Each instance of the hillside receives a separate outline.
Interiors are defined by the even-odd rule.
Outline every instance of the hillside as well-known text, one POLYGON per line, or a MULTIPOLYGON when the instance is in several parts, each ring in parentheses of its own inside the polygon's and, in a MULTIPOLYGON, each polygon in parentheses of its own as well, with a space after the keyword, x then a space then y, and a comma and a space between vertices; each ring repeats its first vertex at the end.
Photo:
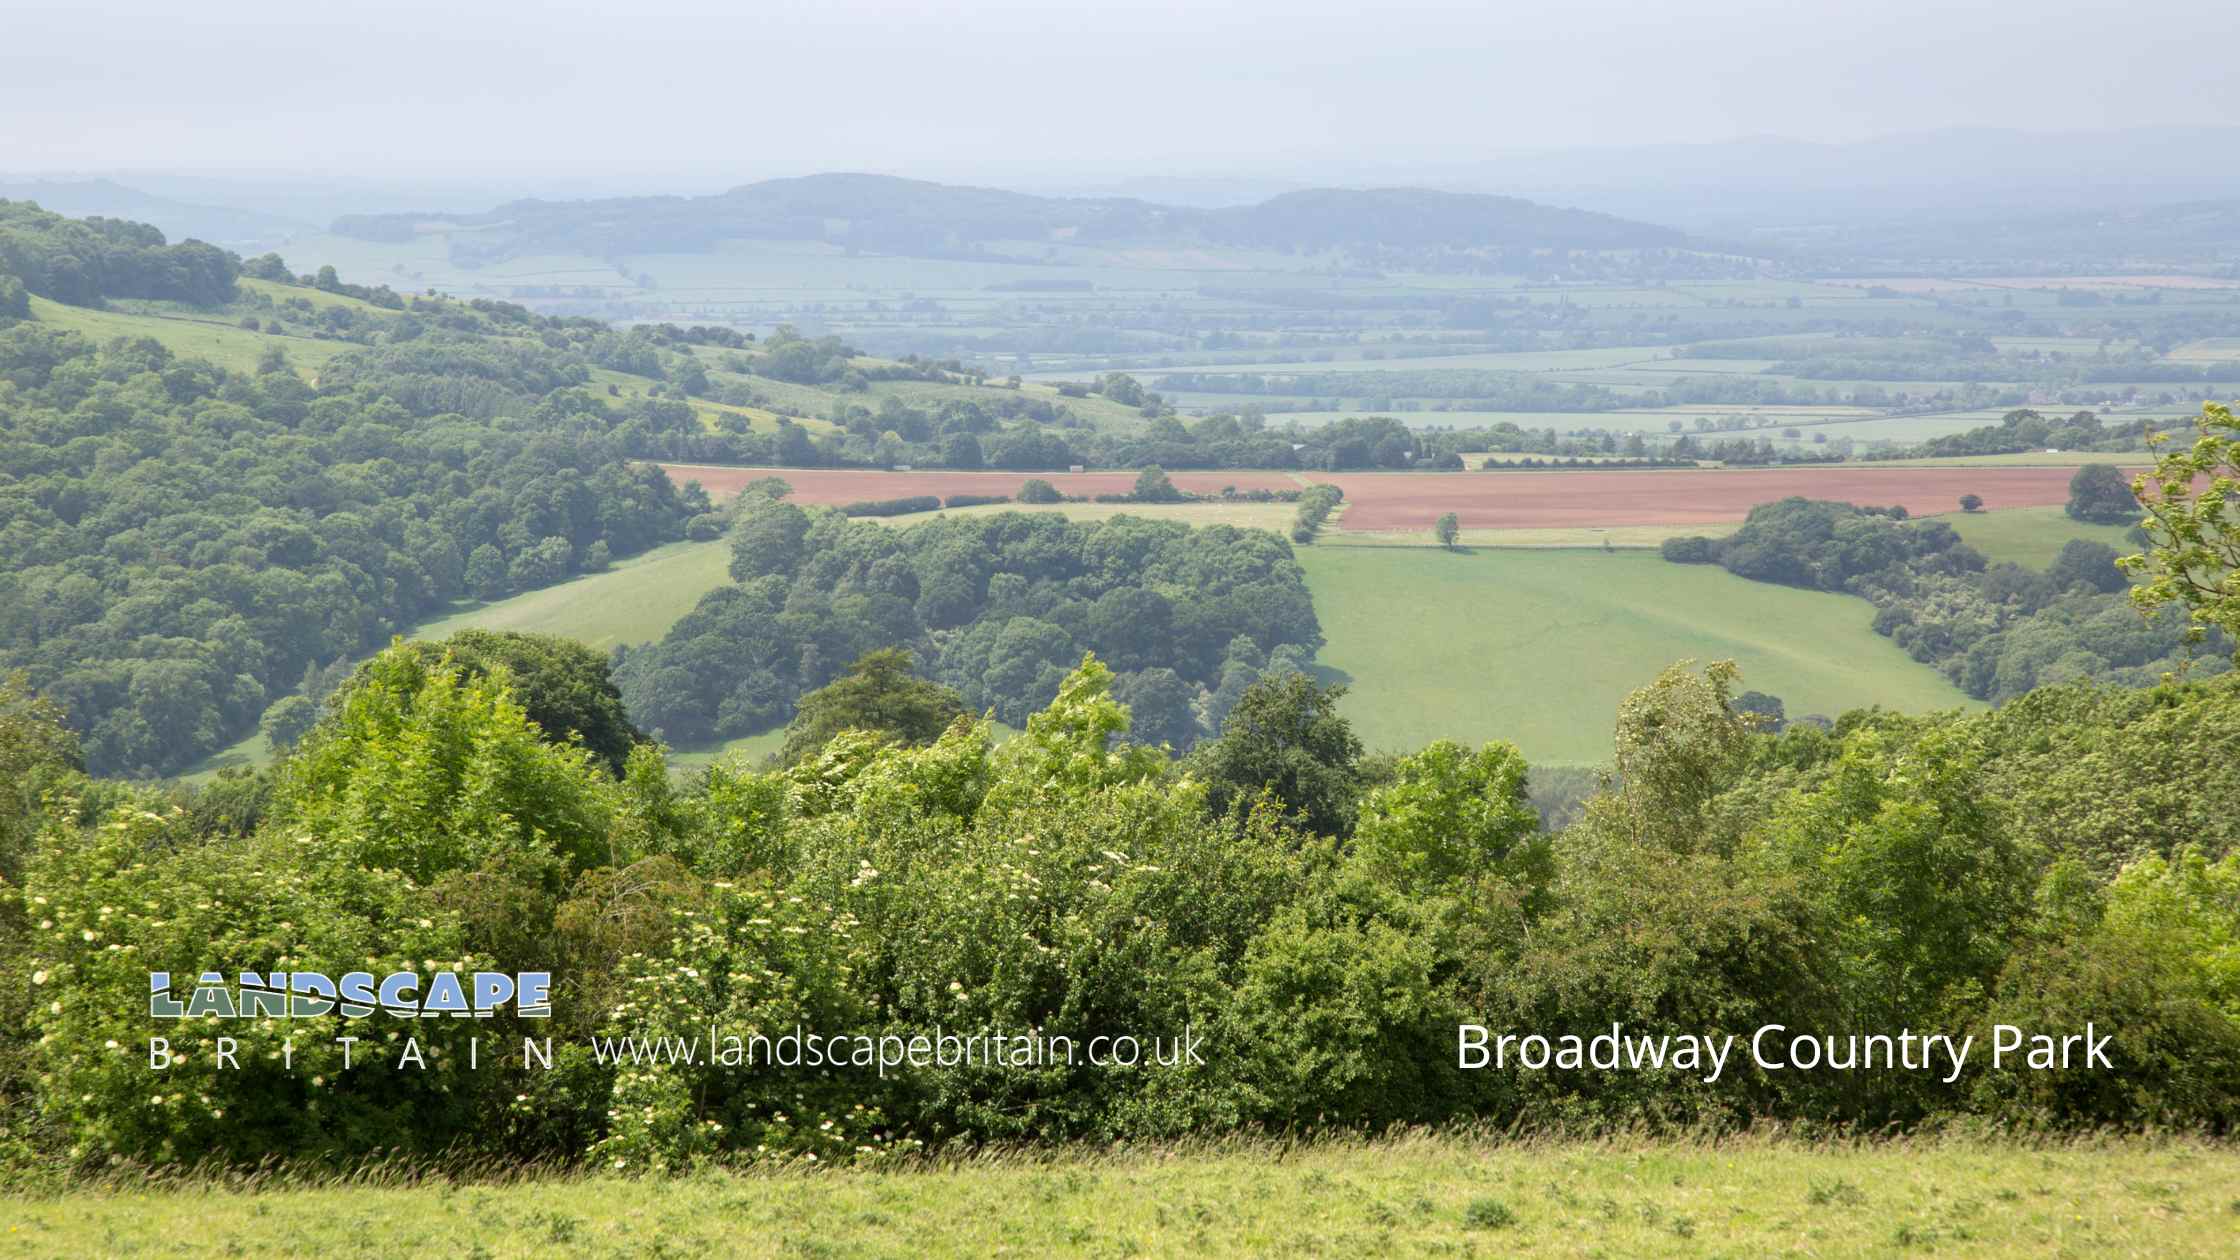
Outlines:
POLYGON ((931 257, 954 256, 1004 242, 1065 242, 1070 244, 1219 245, 1308 252, 1685 249, 1690 239, 1674 229, 1504 197, 1403 188, 1358 191, 1329 189, 1287 193, 1256 205, 1215 209, 1167 206, 1129 198, 1058 198, 865 174, 832 174, 757 182, 712 196, 513 202, 480 214, 348 215, 334 223, 336 235, 396 244, 430 232, 448 234, 454 258, 493 262, 524 256, 710 253, 725 241, 809 241, 880 252, 931 257))

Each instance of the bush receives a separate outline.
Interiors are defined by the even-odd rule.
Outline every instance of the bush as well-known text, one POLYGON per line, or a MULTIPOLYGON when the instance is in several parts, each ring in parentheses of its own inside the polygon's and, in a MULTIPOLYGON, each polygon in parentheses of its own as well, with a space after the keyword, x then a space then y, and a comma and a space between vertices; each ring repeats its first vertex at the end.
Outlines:
POLYGON ((859 501, 845 505, 840 510, 843 515, 851 517, 881 517, 905 515, 937 510, 944 505, 937 496, 921 495, 869 501, 859 501))
POLYGON ((959 508, 1006 503, 1011 501, 1009 496, 995 495, 960 494, 946 497, 940 505, 944 508, 959 508))
POLYGON ((1048 481, 1040 478, 1031 478, 1024 482, 1017 497, 1019 502, 1033 504, 1044 504, 1060 502, 1064 496, 1048 481))

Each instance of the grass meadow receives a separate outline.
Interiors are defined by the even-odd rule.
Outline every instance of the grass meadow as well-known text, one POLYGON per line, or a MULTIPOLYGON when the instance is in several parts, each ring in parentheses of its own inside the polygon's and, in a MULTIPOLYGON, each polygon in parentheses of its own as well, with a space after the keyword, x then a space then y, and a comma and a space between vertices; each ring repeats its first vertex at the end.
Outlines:
POLYGON ((1974 705, 1961 691, 1872 631, 1870 605, 1853 597, 1747 581, 1715 567, 1671 564, 1652 552, 1391 549, 1316 546, 1299 553, 1328 643, 1317 660, 1352 689, 1341 707, 1371 749, 1411 750, 1438 738, 1512 741, 1536 764, 1594 764, 1609 758, 1611 720, 1623 697, 1678 659, 1733 659, 1742 667, 1744 687, 1781 696, 1790 715, 1835 714, 1871 703, 1918 712, 1974 705))
POLYGON ((473 607, 417 627, 411 638, 440 639, 469 628, 564 635, 598 650, 656 640, 696 605, 703 594, 729 581, 730 546, 725 541, 671 543, 615 563, 607 572, 577 577, 563 583, 473 607))
POLYGON ((2066 541, 2081 539, 2103 543, 2126 555, 2138 549, 2128 541, 2129 525, 2096 524, 2072 520, 2060 507, 2033 507, 1973 513, 1949 513, 1938 518, 1950 523, 1966 542, 1994 562, 2009 561, 2032 568, 2045 568, 2054 561, 2066 541))
POLYGON ((1768 1140, 1575 1142, 1406 1136, 1377 1140, 982 1156, 893 1171, 703 1172, 664 1180, 537 1175, 492 1183, 367 1178, 297 1187, 194 1183, 79 1190, 60 1197, 0 1198, 0 1257, 446 1254, 462 1257, 677 1257, 1300 1256, 1433 1255, 1454 1256, 2229 1257, 2240 1230, 2240 1151, 2228 1145, 2129 1141, 2036 1147, 1952 1139, 1824 1146, 1768 1140))
POLYGON ((43 326, 77 332, 98 344, 121 338, 150 337, 178 355, 203 358, 231 370, 252 373, 268 346, 280 345, 298 370, 313 373, 331 358, 356 346, 346 342, 265 334, 240 328, 235 321, 208 315, 156 315, 70 306, 35 297, 31 299, 32 319, 43 326))

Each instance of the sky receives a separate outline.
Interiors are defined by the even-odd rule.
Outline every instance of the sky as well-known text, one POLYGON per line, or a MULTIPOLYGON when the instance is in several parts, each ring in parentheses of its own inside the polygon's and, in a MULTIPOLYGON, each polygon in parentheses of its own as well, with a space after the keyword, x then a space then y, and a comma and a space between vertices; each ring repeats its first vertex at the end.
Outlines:
POLYGON ((2240 31, 2240 8, 2226 0, 2044 0, 2026 5, 1914 0, 1572 0, 1562 5, 1333 0, 1134 0, 912 4, 867 0, 554 4, 408 0, 349 7, 292 1, 0 0, 0 172, 31 173, 150 168, 476 176, 525 171, 698 172, 709 181, 840 168, 947 176, 972 172, 1311 173, 1322 164, 1451 163, 1528 150, 1713 141, 1768 135, 1831 142, 1952 127, 2099 130, 2158 125, 2240 125, 2240 81, 2221 52, 2240 31))

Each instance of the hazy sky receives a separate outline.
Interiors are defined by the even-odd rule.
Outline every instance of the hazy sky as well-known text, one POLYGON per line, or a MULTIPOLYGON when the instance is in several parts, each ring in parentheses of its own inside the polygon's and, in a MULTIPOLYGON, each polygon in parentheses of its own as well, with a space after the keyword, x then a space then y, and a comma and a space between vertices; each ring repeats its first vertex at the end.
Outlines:
POLYGON ((406 0, 348 8, 301 1, 0 0, 0 171, 222 167, 441 176, 620 167, 753 174, 844 168, 933 174, 1037 167, 1132 173, 1294 170, 1317 161, 1464 161, 1505 151, 1776 135, 1831 140, 1959 126, 2058 130, 2240 123, 2240 80, 2228 63, 2240 8, 2226 0, 2055 0, 1999 5, 1901 0, 1581 0, 1506 10, 1498 3, 1206 0, 911 5, 865 0, 552 4, 406 0))

